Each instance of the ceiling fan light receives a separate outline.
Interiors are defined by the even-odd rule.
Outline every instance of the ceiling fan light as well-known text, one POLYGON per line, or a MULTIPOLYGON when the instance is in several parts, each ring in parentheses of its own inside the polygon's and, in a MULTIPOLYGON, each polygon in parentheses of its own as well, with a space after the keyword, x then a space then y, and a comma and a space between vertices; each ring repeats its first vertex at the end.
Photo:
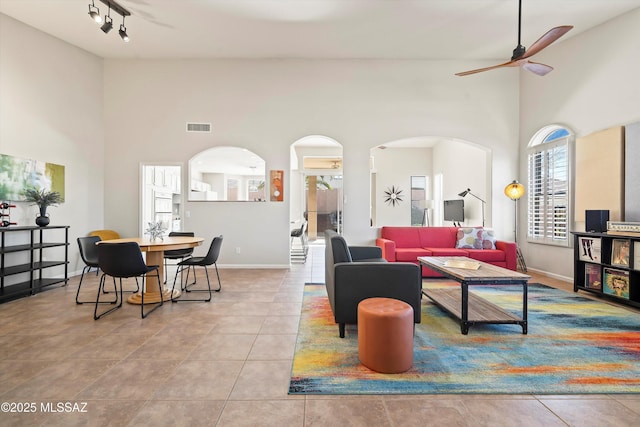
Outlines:
POLYGON ((121 26, 120 24, 119 34, 123 41, 125 42, 129 42, 130 39, 126 32, 126 27, 122 24, 121 26))

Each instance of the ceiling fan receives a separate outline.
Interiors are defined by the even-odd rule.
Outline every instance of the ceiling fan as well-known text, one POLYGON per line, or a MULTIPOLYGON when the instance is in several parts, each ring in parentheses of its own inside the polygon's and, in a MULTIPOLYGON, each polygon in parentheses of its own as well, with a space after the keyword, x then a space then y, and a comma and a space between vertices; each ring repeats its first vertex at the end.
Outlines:
POLYGON ((548 65, 529 61, 529 58, 538 53, 561 37, 574 27, 570 25, 559 26, 551 29, 530 46, 528 50, 521 44, 521 9, 522 0, 519 0, 518 29, 518 46, 513 50, 513 54, 510 61, 497 65, 468 71, 456 73, 457 76, 463 76, 491 70, 503 67, 515 67, 519 66, 538 75, 543 76, 554 69, 548 65))

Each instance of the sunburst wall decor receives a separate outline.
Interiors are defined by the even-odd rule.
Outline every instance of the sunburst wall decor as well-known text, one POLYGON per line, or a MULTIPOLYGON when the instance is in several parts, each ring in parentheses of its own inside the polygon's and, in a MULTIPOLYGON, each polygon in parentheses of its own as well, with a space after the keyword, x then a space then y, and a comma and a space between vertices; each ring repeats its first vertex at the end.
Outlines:
POLYGON ((394 186, 390 187, 392 188, 388 188, 385 192, 384 190, 385 198, 385 202, 388 204, 392 205, 394 207, 402 201, 402 190, 399 189, 394 186))

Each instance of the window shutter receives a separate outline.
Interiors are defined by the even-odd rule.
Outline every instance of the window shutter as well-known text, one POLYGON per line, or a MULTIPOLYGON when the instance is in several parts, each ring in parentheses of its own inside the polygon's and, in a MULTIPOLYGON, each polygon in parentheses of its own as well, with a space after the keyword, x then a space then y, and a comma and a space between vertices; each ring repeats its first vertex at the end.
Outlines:
POLYGON ((569 138, 565 137, 553 141, 540 144, 530 148, 528 156, 528 182, 529 186, 528 199, 528 219, 527 236, 529 241, 569 246, 569 240, 569 138))

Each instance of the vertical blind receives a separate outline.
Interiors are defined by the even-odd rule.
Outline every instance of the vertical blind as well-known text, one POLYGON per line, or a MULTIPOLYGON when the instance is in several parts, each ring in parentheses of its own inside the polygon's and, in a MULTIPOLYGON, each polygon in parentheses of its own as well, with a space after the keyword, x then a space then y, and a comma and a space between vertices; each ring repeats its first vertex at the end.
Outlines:
POLYGON ((569 137, 563 137, 550 142, 545 142, 530 148, 528 155, 528 182, 529 186, 528 199, 528 217, 527 236, 529 241, 562 245, 569 245, 569 137))

